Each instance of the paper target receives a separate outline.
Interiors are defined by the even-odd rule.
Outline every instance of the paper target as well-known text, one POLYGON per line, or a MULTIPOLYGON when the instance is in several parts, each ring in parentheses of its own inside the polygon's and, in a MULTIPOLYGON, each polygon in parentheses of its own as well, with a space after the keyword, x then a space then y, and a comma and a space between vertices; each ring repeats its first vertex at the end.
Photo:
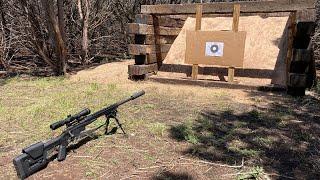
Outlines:
POLYGON ((221 56, 223 56, 223 52, 224 44, 223 42, 206 42, 206 47, 205 56, 223 57, 221 56))

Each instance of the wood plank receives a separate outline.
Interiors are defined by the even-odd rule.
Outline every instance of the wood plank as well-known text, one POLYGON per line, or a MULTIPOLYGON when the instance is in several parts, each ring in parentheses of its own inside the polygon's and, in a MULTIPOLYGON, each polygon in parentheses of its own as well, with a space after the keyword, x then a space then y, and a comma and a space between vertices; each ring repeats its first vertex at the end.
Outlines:
MULTIPOLYGON (((233 4, 240 4, 242 8, 241 9, 241 13, 254 13, 277 12, 291 12, 299 10, 308 9, 315 9, 315 0, 278 0, 276 1, 249 2, 227 2, 207 3, 203 3, 203 14, 212 14, 216 13, 219 14, 223 14, 227 13, 232 14, 233 12, 233 4)), ((165 4, 161 5, 141 5, 141 13, 146 14, 155 14, 162 15, 169 14, 173 15, 178 14, 195 14, 194 10, 198 4, 165 4)))
POLYGON ((200 80, 194 80, 187 78, 176 78, 166 77, 156 76, 152 76, 147 79, 149 79, 156 82, 165 84, 184 85, 188 85, 206 87, 227 88, 232 89, 242 89, 253 90, 257 90, 258 87, 253 85, 238 84, 234 83, 229 83, 218 81, 211 81, 199 79, 200 80))
POLYGON ((289 73, 289 77, 288 86, 298 88, 305 88, 307 85, 307 75, 305 74, 289 73))
POLYGON ((289 76, 291 60, 292 60, 294 36, 296 31, 296 20, 297 14, 296 12, 292 12, 289 17, 289 22, 288 43, 287 56, 285 62, 286 60, 286 73, 287 85, 289 82, 289 76))
POLYGON ((229 83, 234 82, 234 80, 235 68, 233 67, 229 67, 228 70, 228 82, 231 82, 229 83))
MULTIPOLYGON (((136 23, 129 23, 128 26, 128 33, 131 34, 136 34, 149 35, 153 35, 154 33, 154 29, 153 25, 140 24, 136 23)), ((168 35, 176 36, 180 33, 181 29, 181 28, 163 27, 159 27, 159 35, 165 35, 170 36, 168 35)))
MULTIPOLYGON (((168 27, 175 27, 182 28, 184 24, 184 20, 179 18, 173 18, 165 16, 158 16, 159 24, 159 26, 168 27)), ((137 14, 135 18, 135 23, 142 24, 154 25, 153 24, 153 19, 152 15, 146 14, 137 14)))
POLYGON ((162 63, 162 56, 160 42, 160 32, 159 17, 155 15, 152 15, 153 20, 154 34, 155 39, 154 43, 156 48, 156 56, 158 67, 161 67, 162 63))
MULTIPOLYGON (((240 77, 254 78, 263 79, 271 79, 274 72, 274 70, 266 69, 237 69, 236 73, 235 71, 235 76, 240 77)), ((175 64, 163 64, 160 69, 160 71, 167 72, 181 73, 190 74, 191 76, 192 68, 190 65, 175 64)), ((215 74, 225 76, 227 76, 228 70, 227 68, 223 67, 203 67, 199 66, 199 70, 198 74, 205 75, 211 75, 215 74)))
MULTIPOLYGON (((142 55, 151 54, 155 54, 157 51, 156 45, 151 45, 133 44, 129 44, 128 46, 128 50, 129 54, 134 55, 142 55)), ((167 53, 169 51, 172 44, 162 44, 160 45, 161 53, 167 53)))
MULTIPOLYGON (((195 30, 197 31, 201 30, 202 13, 203 7, 202 5, 201 5, 197 5, 196 8, 196 23, 195 30)), ((197 79, 198 73, 198 64, 193 64, 192 67, 192 79, 195 80, 197 79)))
MULTIPOLYGON (((159 39, 159 43, 162 44, 173 44, 175 39, 176 39, 177 36, 160 36, 159 39)), ((155 42, 155 37, 152 35, 146 35, 145 38, 146 36, 145 40, 145 44, 154 44, 155 42)))
MULTIPOLYGON (((149 64, 157 63, 157 55, 155 54, 149 54, 145 55, 135 55, 135 63, 136 65, 149 64)), ((161 53, 161 59, 162 57, 161 61, 163 61, 165 58, 167 54, 168 53, 161 53)))
POLYGON ((238 32, 239 30, 238 31, 239 27, 240 9, 240 4, 235 4, 234 7, 233 16, 233 20, 232 29, 234 32, 238 32))
POLYGON ((297 21, 300 22, 315 22, 316 20, 316 10, 314 9, 304 9, 306 10, 301 10, 297 11, 297 21))
MULTIPOLYGON (((232 31, 234 32, 238 32, 239 26, 240 10, 240 4, 236 4, 234 5, 233 14, 233 18, 232 31)), ((235 67, 229 67, 228 70, 228 82, 230 83, 234 82, 235 67)))
MULTIPOLYGON (((137 44, 144 44, 148 45, 155 44, 155 36, 153 35, 143 35, 135 34, 131 34, 129 35, 134 36, 134 43, 137 44)), ((177 36, 166 36, 160 35, 159 38, 159 43, 162 44, 173 44, 177 36)))
POLYGON ((153 63, 155 64, 143 65, 129 65, 128 68, 128 72, 129 76, 140 75, 144 75, 150 73, 156 73, 158 71, 158 67, 157 63, 153 63))

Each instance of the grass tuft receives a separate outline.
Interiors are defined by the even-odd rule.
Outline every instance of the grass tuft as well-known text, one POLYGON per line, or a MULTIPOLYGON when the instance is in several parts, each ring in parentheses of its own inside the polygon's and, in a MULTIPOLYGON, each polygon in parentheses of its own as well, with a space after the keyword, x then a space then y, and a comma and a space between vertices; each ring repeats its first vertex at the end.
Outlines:
POLYGON ((151 133, 159 137, 163 137, 164 135, 164 134, 168 128, 164 123, 161 123, 158 122, 150 124, 148 126, 149 131, 153 132, 151 133))

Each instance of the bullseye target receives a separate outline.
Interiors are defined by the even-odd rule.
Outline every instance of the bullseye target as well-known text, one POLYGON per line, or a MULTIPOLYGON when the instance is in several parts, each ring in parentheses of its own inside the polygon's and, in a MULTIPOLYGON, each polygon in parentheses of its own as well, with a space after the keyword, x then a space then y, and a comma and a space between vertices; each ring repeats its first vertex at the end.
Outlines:
POLYGON ((224 44, 223 42, 206 42, 206 49, 205 56, 223 57, 221 56, 223 56, 223 52, 224 44))

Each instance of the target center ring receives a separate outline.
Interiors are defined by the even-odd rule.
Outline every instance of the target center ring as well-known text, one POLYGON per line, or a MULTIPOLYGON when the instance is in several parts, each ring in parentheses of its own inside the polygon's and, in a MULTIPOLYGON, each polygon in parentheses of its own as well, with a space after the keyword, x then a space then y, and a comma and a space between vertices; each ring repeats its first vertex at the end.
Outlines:
POLYGON ((218 45, 212 45, 210 48, 210 49, 212 53, 216 53, 220 50, 219 49, 218 45))

